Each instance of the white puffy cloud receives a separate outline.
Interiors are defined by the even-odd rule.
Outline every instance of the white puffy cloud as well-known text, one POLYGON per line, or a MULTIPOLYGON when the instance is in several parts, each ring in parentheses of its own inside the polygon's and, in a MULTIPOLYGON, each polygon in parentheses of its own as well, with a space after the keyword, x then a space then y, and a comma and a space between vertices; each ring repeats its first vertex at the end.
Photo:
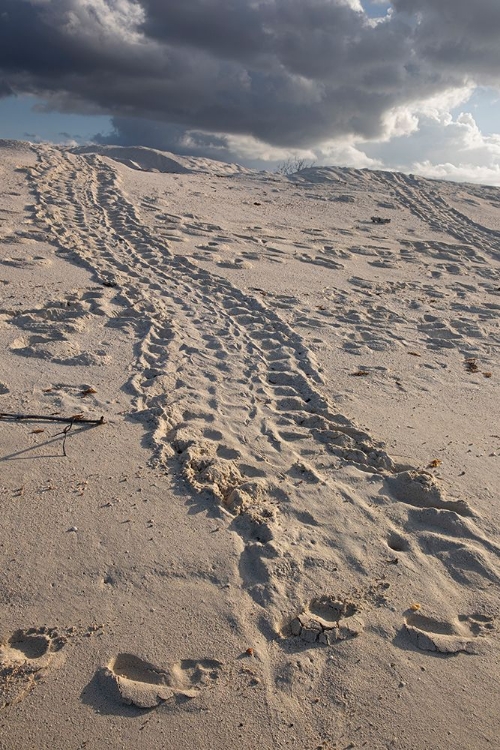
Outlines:
POLYGON ((426 176, 495 184, 500 184, 500 134, 484 135, 470 112, 463 112, 454 118, 450 112, 442 111, 419 116, 417 127, 407 135, 384 142, 366 143, 359 147, 373 158, 382 161, 387 168, 420 174, 426 176))

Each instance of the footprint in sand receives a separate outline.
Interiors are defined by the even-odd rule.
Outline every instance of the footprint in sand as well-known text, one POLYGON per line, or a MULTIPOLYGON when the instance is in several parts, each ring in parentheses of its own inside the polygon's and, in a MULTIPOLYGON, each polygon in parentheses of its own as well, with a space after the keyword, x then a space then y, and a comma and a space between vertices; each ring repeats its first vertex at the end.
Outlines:
POLYGON ((454 500, 448 499, 434 477, 427 472, 411 470, 402 472, 386 477, 386 484, 393 497, 402 502, 418 508, 431 508, 452 511, 462 516, 472 516, 473 512, 467 502, 461 499, 454 500))
POLYGON ((197 696, 201 688, 218 679, 222 665, 220 661, 210 659, 194 660, 182 660, 165 669, 156 666, 132 654, 122 653, 112 659, 107 666, 99 671, 99 676, 104 687, 112 690, 118 700, 128 705, 134 705, 140 708, 153 708, 169 700, 193 698, 197 696))
POLYGON ((0 646, 0 708, 17 703, 23 699, 35 686, 37 681, 41 679, 48 669, 56 666, 57 652, 61 650, 66 642, 66 638, 60 636, 56 630, 43 627, 38 629, 16 630, 9 639, 0 646))
POLYGON ((440 620, 417 613, 411 612, 406 616, 404 628, 412 643, 421 650, 448 654, 455 654, 461 652, 472 654, 476 652, 473 639, 478 637, 487 635, 493 628, 493 618, 479 614, 461 615, 452 621, 440 620))
POLYGON ((296 636, 306 643, 319 643, 330 646, 338 641, 357 637, 363 630, 363 622, 358 618, 359 608, 353 601, 337 599, 333 596, 325 595, 311 601, 298 616, 293 619, 284 630, 283 634, 285 637, 296 636))

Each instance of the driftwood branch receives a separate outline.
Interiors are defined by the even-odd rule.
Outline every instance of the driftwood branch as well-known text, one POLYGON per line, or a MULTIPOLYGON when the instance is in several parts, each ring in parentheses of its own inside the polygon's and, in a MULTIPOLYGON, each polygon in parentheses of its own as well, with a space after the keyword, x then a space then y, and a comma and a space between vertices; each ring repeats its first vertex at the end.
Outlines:
POLYGON ((46 421, 66 423, 72 425, 76 423, 81 424, 88 424, 99 425, 104 424, 104 417, 102 416, 98 419, 92 419, 86 418, 81 414, 76 414, 69 417, 61 417, 49 415, 42 415, 18 413, 6 413, 0 412, 0 420, 13 421, 31 420, 32 421, 46 421))
POLYGON ((60 432, 53 436, 63 435, 62 447, 63 455, 67 457, 66 448, 66 439, 72 427, 76 424, 82 424, 98 426, 104 424, 104 417, 102 416, 98 419, 93 419, 85 418, 81 413, 73 415, 69 417, 61 417, 53 415, 43 415, 19 413, 10 413, 0 412, 0 420, 15 422, 22 421, 45 421, 61 423, 66 423, 66 427, 60 432))

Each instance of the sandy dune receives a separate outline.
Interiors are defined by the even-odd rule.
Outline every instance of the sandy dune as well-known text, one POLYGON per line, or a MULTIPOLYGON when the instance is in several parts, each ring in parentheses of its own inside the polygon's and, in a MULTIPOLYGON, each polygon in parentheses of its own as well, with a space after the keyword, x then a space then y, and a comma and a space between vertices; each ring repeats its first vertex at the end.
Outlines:
POLYGON ((0 420, 2 525, 0 687, 3 748, 293 748, 307 750, 357 747, 412 750, 498 748, 500 528, 499 484, 500 190, 365 170, 315 168, 287 177, 140 148, 65 149, 1 141, 2 203, 0 209, 0 413, 105 419, 103 424, 0 420))

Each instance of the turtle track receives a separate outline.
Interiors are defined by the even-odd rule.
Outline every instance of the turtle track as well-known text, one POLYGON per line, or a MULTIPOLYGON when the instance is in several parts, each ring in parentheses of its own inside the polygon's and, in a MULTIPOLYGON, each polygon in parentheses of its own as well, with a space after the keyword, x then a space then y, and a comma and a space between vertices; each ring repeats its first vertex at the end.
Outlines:
POLYGON ((448 204, 444 198, 438 194, 436 190, 430 189, 427 182, 400 173, 380 173, 376 172, 376 179, 394 193, 399 203, 407 208, 416 216, 432 228, 438 231, 444 231, 472 249, 468 259, 475 264, 486 265, 489 260, 500 261, 500 231, 488 228, 478 223, 448 204))
MULTIPOLYGON (((336 446, 336 455, 372 469, 391 470, 394 463, 374 441, 347 418, 335 412, 319 389, 321 375, 301 336, 281 320, 277 313, 221 278, 170 252, 167 243, 152 236, 120 189, 117 173, 99 157, 49 153, 39 165, 40 177, 48 188, 38 194, 39 201, 58 236, 58 243, 87 263, 102 282, 118 284, 121 296, 138 319, 149 320, 148 329, 139 348, 137 371, 133 378, 138 412, 158 408, 164 398, 150 395, 151 388, 144 387, 143 371, 164 367, 168 361, 182 363, 184 387, 189 392, 188 381, 196 382, 203 373, 207 398, 213 402, 217 388, 241 397, 231 408, 239 413, 239 420, 260 442, 265 436, 273 453, 284 454, 284 441, 277 436, 280 429, 296 444, 307 434, 321 452, 336 439, 348 444, 336 446), (85 186, 82 192, 78 187, 83 181, 85 186)), ((199 399, 186 393, 181 399, 191 412, 199 399)), ((227 423, 218 428, 224 434, 231 429, 227 423)), ((293 450, 293 460, 302 457, 300 451, 293 450)), ((249 442, 240 432, 238 436, 242 443, 249 442)), ((182 388, 177 378, 176 393, 182 388)))
MULTIPOLYGON (((78 156, 47 147, 37 147, 39 163, 28 171, 37 203, 35 218, 64 256, 89 268, 99 283, 116 288, 115 304, 122 306, 110 324, 133 330, 136 351, 128 384, 136 413, 150 437, 154 461, 161 465, 174 465, 193 490, 215 498, 245 542, 239 566, 243 588, 268 612, 271 602, 280 611, 296 605, 311 586, 320 594, 318 581, 341 578, 344 596, 361 579, 375 576, 380 569, 379 553, 364 552, 373 546, 374 529, 381 540, 396 525, 403 530, 409 514, 418 515, 420 537, 438 527, 458 556, 467 535, 473 534, 470 553, 482 577, 498 579, 490 564, 496 554, 482 534, 471 531, 473 521, 460 517, 470 515, 467 504, 449 503, 426 473, 403 472, 377 442, 328 402, 320 371, 302 337, 262 302, 169 249, 168 243, 152 234, 122 190, 118 172, 98 155, 78 156), (385 478, 401 476, 405 491, 416 496, 410 505, 393 494, 385 478), (337 564, 327 576, 324 566, 336 538, 337 564), (314 553, 300 546, 314 526, 314 553), (458 518, 454 523, 444 524, 442 513, 458 518), (338 469, 355 472, 338 481, 338 469), (390 510, 396 500, 397 514, 390 510)), ((449 552, 440 573, 434 556, 417 555, 423 585, 429 576, 447 579, 449 552)))

